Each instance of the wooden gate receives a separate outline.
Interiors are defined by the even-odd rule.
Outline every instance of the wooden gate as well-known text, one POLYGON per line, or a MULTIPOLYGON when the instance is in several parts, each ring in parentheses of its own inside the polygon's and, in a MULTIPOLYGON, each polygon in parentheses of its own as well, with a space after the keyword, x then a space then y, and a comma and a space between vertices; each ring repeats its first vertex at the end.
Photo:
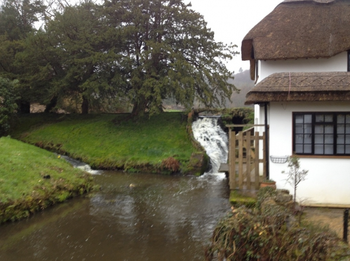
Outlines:
POLYGON ((257 132, 254 133, 254 127, 250 128, 250 129, 236 133, 230 129, 229 134, 229 157, 228 164, 230 189, 259 189, 259 184, 261 179, 266 176, 265 142, 265 132, 261 135, 257 132))

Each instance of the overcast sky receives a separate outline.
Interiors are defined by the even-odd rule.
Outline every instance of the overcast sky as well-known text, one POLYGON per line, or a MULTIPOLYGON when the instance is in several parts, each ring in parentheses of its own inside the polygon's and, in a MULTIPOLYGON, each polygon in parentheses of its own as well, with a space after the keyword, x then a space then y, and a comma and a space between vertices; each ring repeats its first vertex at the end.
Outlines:
MULTIPOLYGON (((208 27, 215 32, 215 40, 223 42, 227 44, 232 43, 238 46, 237 51, 240 51, 241 47, 241 43, 244 37, 249 31, 252 28, 276 7, 280 3, 284 0, 205 0, 184 0, 185 3, 192 2, 192 8, 204 16, 205 21, 208 23, 208 27)), ((236 74, 241 66, 244 70, 249 69, 249 61, 241 61, 241 56, 237 55, 227 66, 230 70, 234 70, 236 74)))

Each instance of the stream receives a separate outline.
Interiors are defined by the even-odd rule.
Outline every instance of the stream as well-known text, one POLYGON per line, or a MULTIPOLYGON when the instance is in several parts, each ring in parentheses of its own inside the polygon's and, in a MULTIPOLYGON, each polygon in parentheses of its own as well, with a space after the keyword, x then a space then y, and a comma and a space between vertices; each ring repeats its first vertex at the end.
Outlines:
MULTIPOLYGON (((74 199, 36 214, 30 218, 19 222, 3 224, 0 228, 0 261, 64 260, 97 261, 104 260, 131 261, 138 260, 149 261, 168 260, 204 260, 205 247, 209 244, 212 233, 218 221, 223 217, 230 207, 228 200, 229 192, 225 175, 216 171, 217 162, 224 161, 227 156, 219 152, 217 156, 213 156, 212 162, 213 170, 199 177, 189 176, 166 176, 142 173, 134 174, 113 171, 93 172, 95 182, 101 186, 101 190, 87 197, 74 199)), ((223 143, 212 138, 214 134, 208 134, 207 127, 212 129, 213 120, 201 123, 198 130, 193 126, 195 132, 203 132, 201 136, 203 141, 214 142, 211 148, 216 144, 219 150, 226 152, 223 143)))

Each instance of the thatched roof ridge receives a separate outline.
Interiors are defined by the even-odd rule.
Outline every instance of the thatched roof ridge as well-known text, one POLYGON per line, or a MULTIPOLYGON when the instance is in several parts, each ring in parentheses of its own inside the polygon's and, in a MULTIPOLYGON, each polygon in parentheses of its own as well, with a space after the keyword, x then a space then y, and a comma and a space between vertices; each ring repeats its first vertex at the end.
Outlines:
POLYGON ((288 101, 350 101, 350 72, 339 72, 299 73, 296 72, 292 73, 276 73, 267 77, 254 87, 251 91, 247 93, 245 104, 281 101, 281 102, 288 101))
POLYGON ((350 1, 346 0, 286 0, 278 5, 275 9, 253 28, 248 33, 244 38, 242 42, 242 60, 270 60, 287 59, 310 58, 327 58, 350 49, 350 1))

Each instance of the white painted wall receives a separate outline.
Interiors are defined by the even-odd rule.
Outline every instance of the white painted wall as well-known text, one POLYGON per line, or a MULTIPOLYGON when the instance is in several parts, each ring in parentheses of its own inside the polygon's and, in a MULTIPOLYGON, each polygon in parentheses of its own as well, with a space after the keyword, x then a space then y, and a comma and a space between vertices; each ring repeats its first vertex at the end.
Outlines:
MULTIPOLYGON (((301 169, 309 170, 306 180, 300 183, 297 193, 297 200, 309 205, 320 204, 346 204, 350 205, 350 159, 332 158, 328 157, 310 158, 304 158, 300 157, 301 169)), ((269 149, 270 147, 270 155, 277 156, 292 155, 292 112, 296 112, 300 111, 304 112, 331 111, 350 111, 350 104, 343 102, 316 102, 312 103, 300 102, 292 103, 271 103, 269 108, 270 132, 269 149)), ((285 182, 286 174, 281 174, 282 170, 287 171, 287 163, 283 164, 279 164, 273 163, 270 159, 270 178, 277 182, 277 187, 288 189, 292 193, 292 187, 285 182)))
POLYGON ((268 76, 274 73, 281 72, 320 72, 343 71, 347 71, 347 52, 343 52, 339 54, 330 58, 310 59, 285 60, 280 60, 272 61, 274 60, 263 61, 259 61, 259 75, 258 82, 259 82, 268 76))

